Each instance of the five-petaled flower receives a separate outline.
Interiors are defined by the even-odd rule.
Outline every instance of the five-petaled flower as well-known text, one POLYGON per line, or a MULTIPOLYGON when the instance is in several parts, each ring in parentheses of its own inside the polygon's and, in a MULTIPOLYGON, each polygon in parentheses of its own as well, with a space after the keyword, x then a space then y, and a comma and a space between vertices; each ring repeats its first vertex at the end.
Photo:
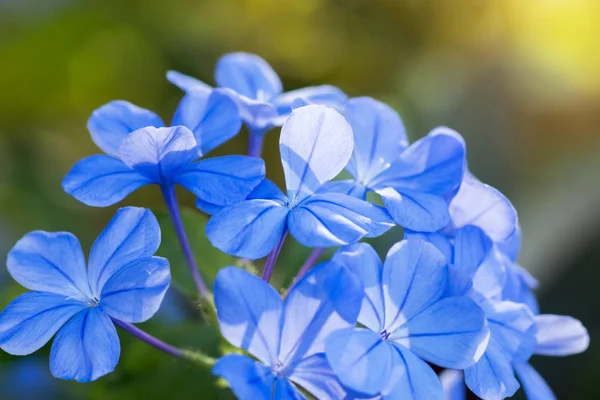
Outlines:
POLYGON ((324 342, 331 333, 337 330, 351 327, 355 325, 363 297, 362 287, 357 278, 345 267, 330 262, 321 264, 311 271, 290 290, 284 301, 276 290, 267 283, 243 270, 229 266, 219 272, 215 281, 214 294, 221 333, 231 344, 248 352, 259 360, 237 354, 226 355, 217 362, 213 369, 213 373, 226 379, 236 396, 242 400, 269 399, 305 399, 295 385, 301 387, 319 399, 341 399, 346 397, 346 392, 329 366, 324 353, 324 342))
POLYGON ((489 337, 489 332, 482 310, 470 298, 463 296, 448 296, 449 270, 444 256, 431 244, 421 240, 404 240, 391 248, 383 265, 377 254, 368 244, 360 243, 340 249, 334 256, 333 262, 346 266, 359 277, 364 286, 365 296, 358 320, 365 328, 349 328, 332 333, 326 341, 326 354, 331 367, 345 386, 353 391, 369 396, 380 396, 385 399, 413 398, 418 399, 442 399, 442 386, 436 374, 426 361, 443 367, 463 369, 477 362, 485 350, 489 337))
POLYGON ((295 109, 283 127, 280 138, 280 150, 287 189, 287 196, 268 180, 263 181, 244 201, 223 209, 212 216, 206 228, 207 235, 213 245, 226 253, 251 259, 257 259, 268 254, 288 230, 296 240, 308 247, 328 247, 346 245, 367 237, 379 236, 393 226, 393 221, 384 209, 348 195, 340 193, 318 192, 321 187, 341 172, 351 156, 354 145, 351 128, 342 116, 333 109, 316 105, 309 105, 295 109))
POLYGON ((149 210, 129 207, 120 209, 92 246, 86 271, 85 259, 79 241, 72 234, 63 232, 53 233, 37 231, 25 235, 8 254, 8 271, 18 283, 32 291, 19 296, 0 313, 0 348, 13 355, 25 355, 35 352, 43 346, 56 334, 50 353, 50 370, 55 377, 83 382, 93 381, 113 371, 119 361, 120 349, 119 339, 113 322, 139 323, 150 319, 158 309, 170 283, 169 263, 166 259, 153 256, 160 244, 160 231, 157 220, 149 210))
POLYGON ((219 90, 208 94, 201 92, 189 92, 182 100, 174 116, 171 128, 165 128, 160 118, 155 114, 124 101, 114 101, 94 111, 88 122, 88 127, 94 141, 107 155, 94 155, 77 162, 61 183, 65 191, 87 205, 103 207, 115 204, 140 187, 149 184, 159 184, 164 190, 171 190, 172 184, 179 184, 193 193, 200 201, 222 207, 244 199, 253 188, 263 180, 265 172, 263 160, 256 158, 236 155, 196 160, 238 133, 240 126, 240 121, 236 106, 231 99, 219 90))

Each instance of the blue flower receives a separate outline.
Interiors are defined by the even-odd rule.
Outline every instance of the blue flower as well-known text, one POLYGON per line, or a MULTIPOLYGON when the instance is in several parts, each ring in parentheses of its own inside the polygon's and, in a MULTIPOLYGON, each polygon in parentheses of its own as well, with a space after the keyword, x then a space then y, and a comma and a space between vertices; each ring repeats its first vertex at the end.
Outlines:
POLYGON ((347 193, 364 199, 367 191, 373 191, 380 195, 386 208, 397 223, 405 228, 416 231, 434 232, 446 226, 450 221, 448 206, 448 200, 458 188, 463 176, 465 161, 465 146, 462 137, 451 129, 442 127, 434 129, 424 138, 409 146, 404 127, 397 113, 385 104, 368 97, 352 98, 346 106, 345 116, 353 129, 355 144, 353 155, 346 169, 353 176, 353 180, 333 182, 323 189, 347 193))
POLYGON ((259 360, 237 354, 227 355, 218 360, 213 369, 213 373, 227 380, 233 392, 240 400, 281 399, 305 399, 295 385, 301 387, 319 399, 344 399, 346 394, 331 370, 324 355, 324 340, 334 331, 354 326, 360 309, 363 293, 360 281, 344 267, 333 263, 323 263, 312 270, 290 290, 284 301, 276 290, 267 283, 246 271, 232 267, 226 267, 219 272, 215 280, 214 295, 221 333, 231 344, 248 352, 259 360))
POLYGON ((340 114, 326 106, 309 105, 295 110, 282 128, 280 139, 280 150, 287 189, 287 197, 270 181, 265 181, 258 186, 247 200, 225 208, 212 216, 206 227, 206 233, 213 245, 226 253, 250 259, 257 259, 268 254, 288 230, 296 240, 308 247, 328 247, 346 245, 357 241, 366 236, 379 236, 393 226, 393 222, 385 210, 362 200, 341 193, 316 193, 320 187, 337 175, 347 163, 352 153, 353 141, 351 128, 340 114))
POLYGON ((468 297, 446 297, 449 271, 443 256, 432 244, 419 240, 401 241, 391 248, 383 265, 375 252, 368 244, 360 243, 343 248, 336 253, 332 261, 346 266, 359 277, 365 288, 365 297, 358 320, 366 328, 349 328, 332 333, 326 341, 326 354, 331 367, 346 387, 366 396, 380 396, 385 399, 409 398, 420 399, 442 399, 442 386, 436 374, 427 362, 448 368, 466 368, 476 362, 485 350, 489 335, 483 311, 468 297))
POLYGON ((166 259, 153 256, 160 244, 160 232, 157 220, 150 211, 140 208, 124 208, 119 210, 95 242, 90 253, 87 272, 84 256, 77 238, 69 233, 32 232, 24 236, 9 253, 7 263, 9 272, 18 283, 32 291, 19 296, 0 313, 0 348, 13 355, 28 355, 41 348, 56 334, 50 353, 50 370, 55 377, 83 382, 93 381, 113 371, 117 364, 120 352, 119 339, 112 319, 134 323, 147 321, 158 309, 170 282, 169 264, 166 259))
POLYGON ((225 95, 216 91, 207 96, 199 92, 188 93, 181 102, 173 118, 174 128, 164 128, 161 119, 153 113, 123 101, 112 102, 94 111, 88 122, 88 127, 94 141, 107 155, 96 155, 85 158, 74 165, 62 182, 65 191, 87 205, 103 207, 115 204, 140 187, 149 184, 157 184, 164 187, 176 183, 185 187, 203 201, 220 206, 232 204, 245 198, 248 194, 264 177, 264 164, 262 160, 244 156, 228 156, 214 158, 193 162, 239 132, 240 122, 235 104, 225 95))
MULTIPOLYGON (((309 87, 284 93, 282 93, 282 84, 277 74, 265 60, 254 54, 238 52, 225 55, 217 63, 215 74, 215 81, 220 88, 225 88, 237 104, 242 118, 253 135, 261 135, 274 126, 281 126, 296 106, 308 104, 319 104, 337 108, 341 107, 347 100, 347 96, 338 88, 328 85, 309 87)), ((186 92, 195 91, 201 91, 210 92, 211 87, 196 79, 174 71, 170 71, 166 74, 168 80, 186 92)))

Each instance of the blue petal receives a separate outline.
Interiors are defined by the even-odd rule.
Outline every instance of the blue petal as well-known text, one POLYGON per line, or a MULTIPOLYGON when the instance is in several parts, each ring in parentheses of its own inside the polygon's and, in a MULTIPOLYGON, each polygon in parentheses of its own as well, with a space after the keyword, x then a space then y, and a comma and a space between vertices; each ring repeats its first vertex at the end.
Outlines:
POLYGON ((196 163, 190 164, 181 170, 173 180, 189 190, 204 202, 222 206, 230 205, 241 201, 264 179, 265 167, 262 159, 251 157, 234 155, 200 160, 196 163))
POLYGON ((257 259, 265 256, 276 246, 284 231, 289 210, 278 201, 254 199, 241 202, 225 208, 211 217, 206 226, 206 234, 213 246, 228 254, 250 259, 257 259))
POLYGON ((106 207, 117 203, 134 191, 142 186, 152 183, 151 180, 132 169, 120 160, 104 155, 94 155, 83 159, 76 163, 62 181, 64 191, 88 206, 106 207))
POLYGON ((383 277, 383 288, 385 296, 385 321, 384 326, 389 334, 408 320, 437 301, 445 293, 448 279, 448 271, 444 257, 432 244, 418 240, 404 240, 391 247, 384 262, 383 277))
POLYGON ((382 399, 389 400, 397 399, 418 400, 441 399, 443 396, 443 389, 440 380, 431 367, 425 362, 416 356, 410 351, 398 345, 394 346, 394 355, 393 367, 388 385, 382 392, 382 399))
POLYGON ((0 313, 0 347, 6 352, 13 355, 25 355, 33 353, 45 345, 56 332, 71 318, 79 312, 87 308, 86 304, 76 300, 67 298, 63 295, 38 292, 28 292, 16 298, 0 313))
POLYGON ((154 113, 148 110, 141 108, 126 101, 112 101, 94 111, 88 121, 88 128, 94 141, 98 147, 111 156, 118 157, 118 150, 122 139, 130 133, 141 128, 150 126, 158 128, 164 126, 162 120, 154 113))
POLYGON ((366 196, 367 192, 366 187, 361 185, 357 183, 352 180, 344 180, 342 181, 332 181, 325 184, 319 189, 318 193, 339 193, 348 195, 359 199, 366 200, 366 196))
POLYGON ((352 245, 344 247, 336 252, 333 257, 332 261, 348 267, 359 279, 364 287, 365 295, 358 320, 362 324, 373 331, 380 332, 384 327, 384 322, 385 304, 382 283, 383 265, 378 255, 370 245, 365 243, 357 243, 352 245))
POLYGON ((367 185, 375 177, 390 166, 399 156, 403 149, 408 146, 405 127, 397 113, 385 104, 369 97, 360 97, 349 100, 346 106, 345 116, 352 128, 354 134, 355 148, 351 160, 346 168, 354 176, 356 180, 367 185))
POLYGON ((120 149, 120 158, 130 167, 154 182, 159 184, 167 178, 173 178, 193 161, 201 157, 201 151, 191 131, 182 126, 167 128, 143 128, 131 133, 122 141, 120 149))
POLYGON ((295 204, 314 193, 325 183, 329 181, 339 174, 349 161, 354 146, 352 130, 345 120, 338 112, 324 106, 309 105, 294 110, 282 128, 280 139, 280 150, 289 200, 295 204))
POLYGON ((304 398, 287 380, 278 378, 274 376, 269 368, 248 357, 235 354, 225 356, 218 360, 212 370, 213 374, 221 377, 229 383, 231 389, 237 398, 241 400, 264 400, 275 399, 288 400, 292 399, 295 400, 304 398))
POLYGON ((395 225, 387 213, 383 208, 353 197, 336 193, 324 193, 312 196, 299 206, 291 210, 289 220, 289 229, 294 238, 307 247, 327 247, 351 244, 365 237, 375 237, 381 235, 395 225))
POLYGON ((426 136, 413 144, 401 153, 399 158, 386 170, 382 173, 371 183, 371 187, 375 190, 380 188, 391 187, 402 193, 407 192, 421 192, 445 196, 451 195, 460 186, 465 167, 465 144, 463 138, 456 132, 448 128, 441 127, 433 130, 426 136))
POLYGON ((518 258, 521 249, 522 241, 522 233, 521 229, 518 224, 517 227, 513 234, 506 240, 498 243, 498 246, 502 252, 508 256, 511 261, 516 262, 518 258))
POLYGON ((518 303, 523 303, 527 305, 534 314, 539 314, 539 306, 535 295, 532 289, 537 288, 538 282, 527 271, 520 266, 509 261, 506 266, 506 283, 503 289, 502 294, 503 299, 518 303))
POLYGON ((227 267, 220 270, 216 278, 214 286, 214 295, 221 333, 232 345, 247 351, 266 364, 273 365, 277 358, 280 336, 280 326, 283 308, 283 302, 280 296, 268 283, 253 275, 241 269, 233 267, 227 267))
POLYGON ((264 199, 275 200, 284 203, 287 201, 287 198, 277 185, 275 185, 271 180, 265 179, 259 183, 250 193, 247 198, 248 200, 253 199, 264 199))
POLYGON ((537 344, 534 350, 536 354, 551 356, 563 356, 577 354, 586 350, 589 345, 589 335, 586 329, 579 320, 568 316, 563 316, 546 314, 536 316, 535 318, 537 329, 537 344))
POLYGON ((262 135, 270 128, 274 126, 277 115, 275 108, 271 103, 265 101, 252 99, 238 94, 234 91, 230 89, 224 88, 223 93, 227 95, 236 103, 240 116, 248 128, 250 135, 262 135))
POLYGON ((201 147, 202 153, 205 154, 232 138, 238 133, 241 127, 241 120, 236 103, 226 94, 221 90, 217 89, 208 92, 203 90, 197 91, 189 91, 182 99, 173 117, 171 126, 183 125, 192 131, 197 142, 201 147))
POLYGON ((320 353, 309 357, 301 361, 296 365, 291 374, 290 380, 306 390, 318 399, 345 399, 347 395, 346 391, 342 386, 329 364, 324 353, 320 353))
POLYGON ((100 301, 100 307, 110 316, 122 321, 136 323, 143 322, 149 319, 158 311, 170 283, 170 273, 168 260, 160 257, 153 257, 134 261, 118 271, 107 281, 102 290, 100 301))
POLYGON ((88 382, 93 381, 113 371, 118 363, 120 352, 120 345, 116 330, 110 318, 98 308, 92 308, 73 317, 58 333, 53 343, 50 354, 50 369, 54 377, 67 380, 75 380, 79 382, 88 382))
POLYGON ((278 76, 269 64, 262 58, 254 54, 238 52, 239 53, 231 53, 221 57, 217 64, 215 72, 215 80, 219 86, 229 88, 241 95, 253 99, 267 101, 278 95, 282 92, 282 85, 278 76))
POLYGON ((347 95, 337 87, 329 85, 307 87, 287 92, 276 98, 274 102, 278 115, 274 122, 275 125, 281 126, 289 116, 293 109, 297 108, 298 105, 302 106, 312 104, 324 105, 328 107, 333 108, 341 112, 347 100, 347 95))
POLYGON ((345 267, 331 262, 321 264, 314 268, 290 290, 285 300, 284 311, 284 319, 279 355, 284 365, 293 367, 301 360, 314 354, 324 352, 324 342, 329 334, 335 330, 347 328, 355 325, 360 309, 363 296, 363 290, 358 278, 345 267))
POLYGON ((514 365, 515 371, 522 385, 528 400, 557 400, 551 389, 546 382, 532 366, 526 363, 523 363, 514 365))
POLYGON ((326 341, 326 355, 330 365, 342 383, 351 390, 363 394, 367 397, 374 396, 380 393, 390 381, 390 377, 395 359, 395 350, 389 343, 385 341, 376 333, 369 330, 358 328, 350 328, 333 332, 326 341))
POLYGON ((209 202, 206 202, 200 199, 196 199, 196 207, 203 212, 208 215, 213 215, 217 213, 222 210, 224 206, 213 204, 209 202))
POLYGON ((519 384, 515 377, 509 358, 492 338, 489 343, 486 351, 478 362, 464 371, 465 375, 465 382, 471 391, 481 398, 492 400, 500 400, 513 395, 519 389, 519 384))
POLYGON ((213 88, 201 81, 197 79, 181 73, 171 70, 166 73, 167 80, 182 90, 186 92, 191 91, 197 91, 202 90, 209 91, 213 88))
POLYGON ((57 233, 51 233, 40 231, 33 231, 20 239, 9 253, 7 259, 7 268, 12 277, 21 285, 31 290, 60 294, 70 298, 85 299, 91 296, 88 282, 85 259, 78 239, 70 233, 61 232, 57 233))
POLYGON ((533 353, 536 342, 536 326, 534 317, 532 313, 526 305, 505 301, 500 302, 492 301, 479 302, 486 314, 492 337, 509 357, 521 360, 528 360, 533 353))
POLYGON ((88 273, 91 291, 95 297, 99 298, 105 283, 122 268, 134 261, 152 256, 157 250, 160 244, 160 228, 156 219, 150 210, 133 207, 120 208, 102 233, 98 236, 91 249, 88 265, 88 273))
POLYGON ((442 384, 443 389, 444 393, 444 400, 466 400, 467 398, 466 388, 464 384, 464 376, 463 371, 449 369, 445 369, 440 373, 439 377, 442 384))
POLYGON ((390 187, 375 190, 381 196, 385 206, 397 224, 407 229, 411 230, 427 232, 433 232, 442 228, 450 221, 447 202, 443 197, 426 193, 405 191, 401 193, 390 187))
POLYGON ((497 190, 480 182, 469 174, 466 174, 458 192, 451 202, 449 208, 454 228, 459 229, 467 225, 474 225, 480 227, 493 241, 498 242, 506 240, 514 233, 517 226, 517 215, 516 211, 508 199, 497 190))
POLYGON ((471 278, 454 265, 448 265, 448 285, 447 290, 444 297, 448 296, 469 296, 473 286, 472 278, 471 278))
POLYGON ((448 263, 452 263, 454 259, 454 247, 447 236, 443 234, 435 232, 431 233, 423 232, 417 232, 406 229, 404 231, 404 239, 410 240, 411 239, 419 239, 433 244, 439 250, 443 253, 448 263))
POLYGON ((391 334, 390 339, 408 348, 420 357, 437 365, 448 368, 463 369, 475 363, 482 355, 487 345, 490 333, 485 322, 485 313, 468 297, 449 297, 443 299, 422 311, 391 334))

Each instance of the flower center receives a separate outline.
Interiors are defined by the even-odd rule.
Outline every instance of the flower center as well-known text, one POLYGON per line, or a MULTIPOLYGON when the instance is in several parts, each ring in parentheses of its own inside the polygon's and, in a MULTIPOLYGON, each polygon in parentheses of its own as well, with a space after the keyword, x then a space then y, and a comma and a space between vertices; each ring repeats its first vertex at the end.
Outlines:
POLYGON ((90 308, 97 307, 99 304, 99 299, 96 297, 94 296, 88 299, 88 305, 90 308))
POLYGON ((386 329, 384 329, 384 330, 380 332, 380 336, 383 340, 387 340, 389 337, 391 333, 388 333, 386 329))

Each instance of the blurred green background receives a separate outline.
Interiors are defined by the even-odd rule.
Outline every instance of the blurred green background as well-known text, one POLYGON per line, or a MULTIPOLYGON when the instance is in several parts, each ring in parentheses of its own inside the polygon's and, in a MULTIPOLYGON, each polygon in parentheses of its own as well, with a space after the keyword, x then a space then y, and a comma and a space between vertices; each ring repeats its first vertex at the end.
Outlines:
MULTIPOLYGON (((79 158, 98 152, 85 127, 91 111, 112 99, 124 99, 153 110, 168 122, 182 94, 163 77, 171 68, 213 83, 213 68, 220 55, 232 51, 256 52, 275 67, 287 90, 320 83, 335 84, 352 96, 369 95, 389 103, 401 114, 413 141, 438 125, 448 125, 465 135, 470 169, 484 181, 502 190, 517 206, 525 237, 520 262, 541 281, 540 296, 542 312, 574 315, 589 328, 593 343, 586 354, 563 359, 534 357, 533 364, 551 384, 559 399, 600 399, 600 351, 594 343, 600 324, 597 306, 600 302, 600 139, 600 1, 594 0, 363 0, 194 0, 156 1, 0 0, 0 252, 2 259, 19 237, 32 230, 69 231, 79 236, 86 252, 118 206, 105 209, 88 208, 61 191, 60 180, 79 158)), ((33 399, 232 398, 227 389, 218 388, 208 371, 170 358, 121 332, 122 356, 116 372, 89 385, 53 380, 48 371, 48 348, 24 359, 0 354, 0 399, 33 399)), ((171 292, 158 315, 143 328, 177 346, 201 348, 209 354, 217 354, 218 338, 204 323, 196 306, 178 291, 171 292)), ((171 258, 175 285, 184 291, 190 286, 157 187, 145 187, 121 203, 149 207, 160 216, 164 235, 160 253, 171 258)), ((193 198, 182 191, 180 200, 189 207, 184 216, 201 267, 208 276, 234 260, 211 249, 202 234, 205 218, 193 208, 193 198)), ((276 282, 287 283, 309 253, 290 239, 280 260, 276 282)), ((269 178, 282 182, 276 130, 267 135, 265 153, 269 178)), ((0 306, 4 306, 21 291, 2 268, 0 275, 0 306)), ((244 132, 214 154, 244 153, 247 137, 244 132)), ((402 235, 396 228, 373 243, 382 254, 402 235)))

